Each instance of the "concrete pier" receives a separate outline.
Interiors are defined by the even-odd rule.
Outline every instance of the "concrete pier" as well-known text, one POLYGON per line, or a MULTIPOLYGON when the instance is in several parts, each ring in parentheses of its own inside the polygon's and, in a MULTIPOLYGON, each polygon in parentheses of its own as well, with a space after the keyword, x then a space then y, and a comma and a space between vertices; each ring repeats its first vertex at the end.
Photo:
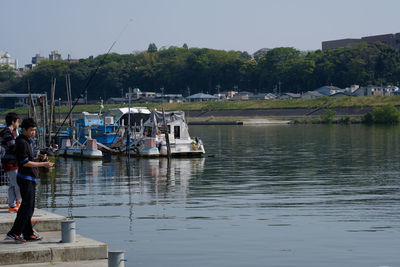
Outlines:
POLYGON ((6 234, 10 229, 17 214, 9 213, 6 205, 0 205, 0 266, 57 266, 61 267, 78 266, 94 266, 98 267, 107 266, 107 258, 108 248, 106 244, 87 238, 77 234, 75 242, 69 243, 61 243, 61 221, 66 220, 65 217, 41 210, 35 208, 35 214, 31 221, 36 221, 34 228, 44 239, 36 242, 28 242, 24 244, 17 244, 12 240, 4 240, 6 234))
POLYGON ((243 120, 242 123, 244 125, 257 125, 274 124, 288 124, 291 122, 288 120, 278 120, 260 119, 246 119, 248 120, 243 120))

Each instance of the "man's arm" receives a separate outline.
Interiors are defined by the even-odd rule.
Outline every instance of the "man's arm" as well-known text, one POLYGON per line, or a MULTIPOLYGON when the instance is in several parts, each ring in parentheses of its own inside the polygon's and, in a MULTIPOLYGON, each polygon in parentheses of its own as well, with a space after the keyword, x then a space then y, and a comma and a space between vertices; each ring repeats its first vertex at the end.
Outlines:
POLYGON ((48 162, 40 162, 30 161, 28 155, 28 151, 30 148, 23 142, 16 142, 16 151, 17 151, 16 155, 19 165, 23 167, 42 167, 49 168, 54 166, 54 163, 48 162))
POLYGON ((41 167, 50 168, 54 166, 54 163, 50 162, 38 162, 28 161, 22 165, 24 166, 22 167, 41 167))
POLYGON ((7 132, 6 129, 3 133, 3 144, 6 150, 6 153, 10 154, 14 154, 16 149, 15 150, 16 146, 15 143, 15 139, 13 135, 11 129, 9 132, 7 128, 7 132))

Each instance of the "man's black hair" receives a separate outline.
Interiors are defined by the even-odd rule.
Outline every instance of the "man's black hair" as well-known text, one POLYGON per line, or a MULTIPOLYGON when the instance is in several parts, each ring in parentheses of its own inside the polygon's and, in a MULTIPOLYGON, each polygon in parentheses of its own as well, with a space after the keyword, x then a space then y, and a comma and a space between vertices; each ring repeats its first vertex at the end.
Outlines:
POLYGON ((19 118, 17 114, 13 112, 7 114, 5 119, 6 123, 6 125, 7 127, 11 125, 12 125, 12 123, 17 121, 19 118))
POLYGON ((23 119, 23 120, 21 124, 21 128, 24 129, 28 130, 29 128, 33 127, 37 127, 37 124, 33 118, 27 118, 23 119))

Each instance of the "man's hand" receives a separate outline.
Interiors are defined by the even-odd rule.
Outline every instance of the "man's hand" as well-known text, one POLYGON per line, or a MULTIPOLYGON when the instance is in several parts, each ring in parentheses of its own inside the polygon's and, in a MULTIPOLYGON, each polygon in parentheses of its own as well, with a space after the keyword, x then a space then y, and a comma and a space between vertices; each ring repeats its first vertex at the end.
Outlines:
POLYGON ((50 162, 42 162, 43 165, 42 166, 46 168, 50 168, 54 166, 54 163, 50 162))

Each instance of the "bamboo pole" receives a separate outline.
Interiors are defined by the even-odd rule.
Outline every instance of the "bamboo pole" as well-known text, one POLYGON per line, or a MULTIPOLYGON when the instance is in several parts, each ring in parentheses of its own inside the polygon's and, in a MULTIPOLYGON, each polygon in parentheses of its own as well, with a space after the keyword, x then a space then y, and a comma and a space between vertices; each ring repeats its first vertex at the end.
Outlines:
POLYGON ((51 142, 51 121, 49 117, 49 109, 47 93, 45 93, 45 102, 44 100, 45 108, 45 123, 47 139, 46 142, 47 140, 45 147, 50 146, 51 142))
MULTIPOLYGON (((68 80, 69 96, 69 110, 72 110, 72 92, 70 78, 70 74, 68 74, 68 80)), ((72 123, 73 119, 72 116, 72 112, 69 117, 69 122, 71 129, 72 127, 72 123)))
POLYGON ((169 159, 171 156, 171 152, 169 138, 169 133, 166 121, 165 115, 164 108, 162 108, 163 119, 164 131, 166 140, 167 150, 167 155, 169 159))
MULTIPOLYGON (((41 100, 41 119, 42 137, 41 142, 39 148, 43 148, 45 146, 46 134, 46 119, 45 112, 46 114, 45 101, 45 97, 46 96, 42 95, 41 100)), ((40 133, 40 128, 39 131, 40 133)))
MULTIPOLYGON (((56 132, 56 122, 55 105, 55 94, 56 78, 54 78, 52 82, 51 93, 51 98, 50 115, 51 119, 50 120, 52 128, 51 126, 51 128, 54 135, 56 132)), ((55 140, 54 141, 55 143, 55 140)))
MULTIPOLYGON (((67 74, 66 77, 67 100, 69 109, 70 112, 72 108, 72 98, 70 90, 70 83, 69 74, 67 74)), ((74 136, 72 133, 72 114, 73 113, 69 114, 69 119, 70 137, 72 143, 74 136)))

